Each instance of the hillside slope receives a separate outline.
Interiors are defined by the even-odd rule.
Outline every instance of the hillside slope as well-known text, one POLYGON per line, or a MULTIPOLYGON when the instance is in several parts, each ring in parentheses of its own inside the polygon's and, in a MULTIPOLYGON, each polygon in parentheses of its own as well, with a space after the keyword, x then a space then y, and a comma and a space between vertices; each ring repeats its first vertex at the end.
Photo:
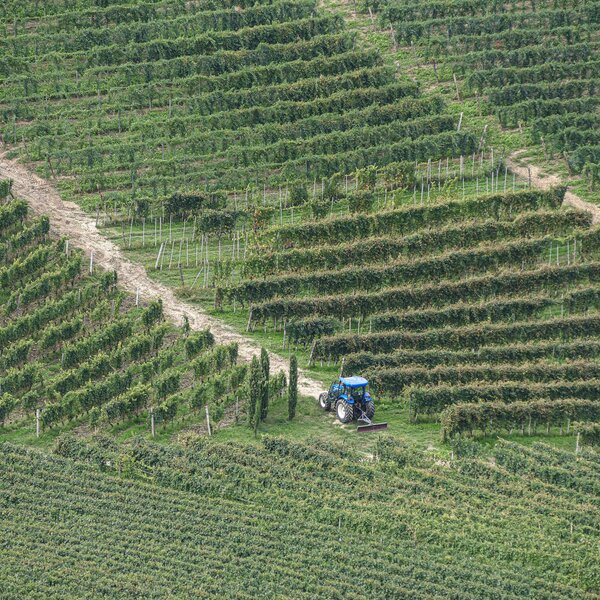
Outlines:
POLYGON ((5 444, 0 447, 0 503, 3 558, 0 568, 4 597, 61 598, 90 594, 94 597, 319 598, 364 598, 557 599, 597 599, 600 587, 597 570, 598 516, 597 455, 574 457, 542 445, 528 450, 505 442, 495 449, 495 464, 475 457, 445 463, 392 444, 380 445, 376 462, 357 462, 340 447, 296 444, 270 437, 257 447, 197 442, 187 449, 170 448, 138 441, 122 449, 106 441, 90 446, 73 438, 60 441, 59 453, 93 463, 89 466, 5 444))

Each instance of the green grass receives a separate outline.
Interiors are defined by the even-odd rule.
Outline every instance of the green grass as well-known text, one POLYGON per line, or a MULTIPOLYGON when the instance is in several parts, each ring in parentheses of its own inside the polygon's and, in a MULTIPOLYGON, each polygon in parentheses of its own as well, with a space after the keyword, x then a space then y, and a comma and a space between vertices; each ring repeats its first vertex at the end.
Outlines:
POLYGON ((72 432, 77 429, 78 424, 74 422, 64 425, 63 427, 41 431, 39 437, 36 437, 36 431, 35 418, 28 418, 0 428, 0 440, 17 444, 25 445, 43 449, 47 449, 53 446, 57 437, 63 433, 68 432, 72 432))
MULTIPOLYGON (((297 441, 305 441, 316 438, 327 441, 340 442, 359 453, 372 454, 378 439, 388 437, 402 440, 417 448, 424 450, 435 448, 442 456, 451 454, 451 446, 440 441, 439 424, 432 422, 409 423, 406 408, 384 402, 378 404, 376 422, 388 422, 387 431, 359 434, 356 430, 357 423, 341 425, 337 422, 333 413, 324 412, 313 398, 299 397, 296 416, 292 421, 288 420, 287 398, 272 398, 267 419, 260 425, 257 436, 243 418, 227 427, 213 429, 213 436, 220 441, 233 441, 257 445, 261 436, 266 434, 280 436, 297 441)), ((59 435, 70 431, 87 436, 92 431, 78 423, 71 423, 62 427, 42 432, 38 439, 35 435, 35 419, 29 419, 12 426, 8 426, 0 431, 0 440, 47 450, 53 447, 59 435)), ((536 435, 500 434, 486 437, 476 436, 476 440, 489 449, 493 448, 499 438, 506 439, 526 445, 531 445, 540 441, 562 449, 575 451, 575 436, 565 434, 561 436, 558 430, 553 428, 549 435, 542 433, 536 435)), ((187 431, 194 431, 194 426, 203 422, 203 413, 192 413, 187 411, 165 427, 157 426, 154 442, 167 444, 177 440, 178 436, 187 431)), ((141 416, 104 430, 115 436, 118 441, 124 442, 136 436, 142 436, 151 440, 150 428, 146 416, 141 416)))

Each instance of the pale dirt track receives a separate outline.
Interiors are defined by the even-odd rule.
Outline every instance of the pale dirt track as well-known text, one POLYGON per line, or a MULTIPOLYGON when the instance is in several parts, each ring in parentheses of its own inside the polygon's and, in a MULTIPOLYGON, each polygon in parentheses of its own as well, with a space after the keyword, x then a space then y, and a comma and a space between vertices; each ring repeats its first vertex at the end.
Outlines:
MULTIPOLYGON (((529 176, 528 166, 531 171, 531 180, 533 186, 543 189, 547 189, 554 186, 559 186, 564 183, 559 176, 549 174, 542 177, 541 175, 542 169, 536 165, 521 166, 515 162, 522 150, 514 153, 506 162, 509 169, 523 179, 527 180, 529 176)), ((564 200, 564 203, 575 208, 587 211, 591 213, 593 223, 600 223, 600 206, 585 201, 578 196, 567 190, 564 200)))
MULTIPOLYGON (((94 219, 79 208, 75 203, 62 201, 57 191, 51 184, 30 171, 15 160, 8 160, 4 154, 0 154, 0 179, 13 179, 13 195, 27 201, 34 213, 48 215, 53 230, 59 235, 69 239, 72 244, 81 249, 88 255, 94 252, 94 264, 108 270, 117 271, 119 286, 133 294, 139 289, 142 300, 150 300, 158 296, 162 299, 165 315, 178 325, 182 325, 184 315, 188 317, 192 329, 198 330, 210 328, 218 343, 238 342, 239 356, 247 361, 260 352, 259 346, 220 321, 199 309, 177 298, 170 288, 151 279, 142 266, 133 263, 123 255, 117 245, 104 237, 96 227, 94 219)), ((298 386, 300 394, 317 398, 323 385, 300 372, 298 386)), ((288 372, 288 361, 276 354, 270 353, 271 371, 276 372, 282 369, 288 372)))

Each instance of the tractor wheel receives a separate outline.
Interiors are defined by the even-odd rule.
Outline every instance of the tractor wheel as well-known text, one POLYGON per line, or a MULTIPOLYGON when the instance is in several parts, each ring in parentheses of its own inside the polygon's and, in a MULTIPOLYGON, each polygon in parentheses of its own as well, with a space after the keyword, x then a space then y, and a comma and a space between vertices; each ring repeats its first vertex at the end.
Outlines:
POLYGON ((364 411, 366 415, 369 419, 373 419, 375 412, 375 406, 374 402, 372 400, 368 401, 364 404, 364 411))
POLYGON ((354 417, 354 407, 343 400, 340 400, 337 405, 336 410, 338 420, 342 423, 348 423, 352 421, 354 417))
POLYGON ((319 399, 319 403, 321 408, 326 411, 330 411, 331 407, 331 402, 329 399, 329 394, 326 392, 324 392, 320 394, 319 399))

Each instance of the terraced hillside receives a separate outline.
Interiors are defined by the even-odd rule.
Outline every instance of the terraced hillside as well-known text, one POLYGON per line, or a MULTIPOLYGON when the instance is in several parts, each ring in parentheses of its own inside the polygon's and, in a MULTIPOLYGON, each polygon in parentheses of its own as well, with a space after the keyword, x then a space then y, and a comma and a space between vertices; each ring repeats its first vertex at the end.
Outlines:
MULTIPOLYGON (((157 426, 173 421, 178 414, 189 417, 209 403, 214 422, 221 418, 226 407, 234 402, 245 379, 246 365, 237 365, 237 344, 216 346, 211 332, 183 333, 164 321, 160 300, 138 307, 138 301, 120 291, 114 272, 99 272, 64 240, 50 237, 48 218, 28 218, 27 204, 19 200, 8 200, 0 205, 0 424, 7 426, 1 432, 28 430, 30 439, 35 433, 34 417, 36 413, 41 431, 81 425, 110 429, 124 422, 136 422, 149 431, 150 411, 157 426)), ((204 412, 194 420, 203 421, 204 412)))
POLYGON ((600 5, 594 0, 556 2, 552 0, 493 2, 466 0, 419 2, 411 0, 365 0, 362 8, 378 15, 380 28, 393 32, 394 47, 407 54, 418 53, 421 62, 433 68, 436 82, 450 82, 459 100, 471 99, 476 102, 479 112, 489 112, 497 117, 502 127, 527 132, 523 145, 537 162, 544 163, 566 175, 584 175, 592 192, 596 188, 599 176, 600 146, 598 113, 600 77, 599 31, 600 5), (531 144, 540 149, 538 153, 531 153, 531 144))
MULTIPOLYGON (((474 120, 413 80, 414 73, 385 64, 379 52, 361 48, 340 19, 307 0, 230 3, 164 1, 103 5, 58 0, 41 4, 7 3, 1 16, 4 29, 0 100, 3 144, 56 182, 64 195, 95 211, 97 224, 157 278, 179 288, 179 293, 234 323, 239 329, 262 330, 270 345, 305 348, 313 367, 326 379, 344 357, 346 370, 364 371, 392 402, 408 406, 412 422, 445 412, 445 433, 504 428, 569 427, 573 418, 597 419, 590 405, 597 383, 595 344, 582 347, 581 338, 596 336, 598 234, 585 213, 560 208, 562 192, 519 191, 523 184, 507 170, 506 148, 486 148, 486 127, 473 129, 474 120), (480 400, 519 400, 487 417, 469 405, 480 400), (466 425, 450 425, 466 401, 471 418, 466 425), (515 349, 498 362, 490 358, 499 346, 515 349), (519 401, 537 401, 534 413, 519 401), (456 368, 441 365, 451 355, 456 368)), ((591 148, 594 108, 595 3, 511 3, 510 18, 501 14, 501 4, 455 0, 441 3, 387 2, 366 5, 394 35, 395 45, 413 44, 415 53, 434 64, 436 79, 458 75, 455 94, 460 101, 462 79, 508 127, 543 117, 560 129, 560 116, 578 112, 578 127, 589 134, 570 149, 591 148), (535 63, 549 58, 568 83, 548 83, 549 69, 537 74, 535 63), (516 83, 484 77, 509 60, 516 83)))
POLYGON ((541 599, 595 599, 600 588, 597 567, 599 461, 596 454, 575 455, 540 445, 528 449, 504 441, 493 450, 494 462, 478 457, 441 461, 393 442, 378 445, 377 460, 357 463, 344 446, 298 444, 278 438, 265 438, 259 446, 196 441, 185 449, 138 441, 123 447, 105 439, 90 445, 77 438, 60 439, 58 453, 89 464, 6 444, 0 445, 0 487, 6 491, 0 500, 3 558, 0 568, 4 594, 10 597, 61 598, 92 593, 94 597, 158 597, 257 598, 382 598, 541 599), (332 565, 347 564, 350 556, 361 566, 342 575, 332 565))
POLYGON ((445 112, 439 96, 424 97, 411 79, 396 80, 394 70, 384 65, 378 53, 359 49, 340 18, 318 10, 314 0, 223 1, 99 3, 54 1, 41 3, 5 2, 1 8, 0 121, 3 142, 46 176, 57 178, 64 196, 88 207, 130 207, 145 216, 150 201, 160 213, 161 201, 175 192, 195 191, 207 188, 243 192, 250 183, 258 187, 352 171, 359 167, 401 160, 422 161, 469 154, 478 149, 475 137, 457 130, 457 118, 445 112))
POLYGON ((345 373, 365 373, 379 393, 408 408, 412 421, 434 418, 447 407, 454 407, 443 418, 448 435, 468 431, 535 431, 537 426, 565 428, 571 420, 598 420, 595 404, 600 386, 597 337, 599 332, 599 257, 600 228, 591 225, 591 214, 561 206, 564 188, 546 192, 529 190, 446 200, 275 227, 264 232, 257 247, 243 264, 244 279, 219 291, 227 310, 242 306, 247 310, 249 327, 262 327, 293 347, 306 347, 315 366, 342 362, 345 373), (470 417, 459 426, 453 422, 467 411, 470 417))
POLYGON ((594 206, 600 174, 598 0, 109 0, 4 0, 0 10, 0 598, 165 598, 599 600, 600 412, 600 209, 594 206), (352 423, 337 427, 315 398, 339 374, 367 376, 376 402, 376 422, 389 421, 387 432, 355 435, 352 423))

